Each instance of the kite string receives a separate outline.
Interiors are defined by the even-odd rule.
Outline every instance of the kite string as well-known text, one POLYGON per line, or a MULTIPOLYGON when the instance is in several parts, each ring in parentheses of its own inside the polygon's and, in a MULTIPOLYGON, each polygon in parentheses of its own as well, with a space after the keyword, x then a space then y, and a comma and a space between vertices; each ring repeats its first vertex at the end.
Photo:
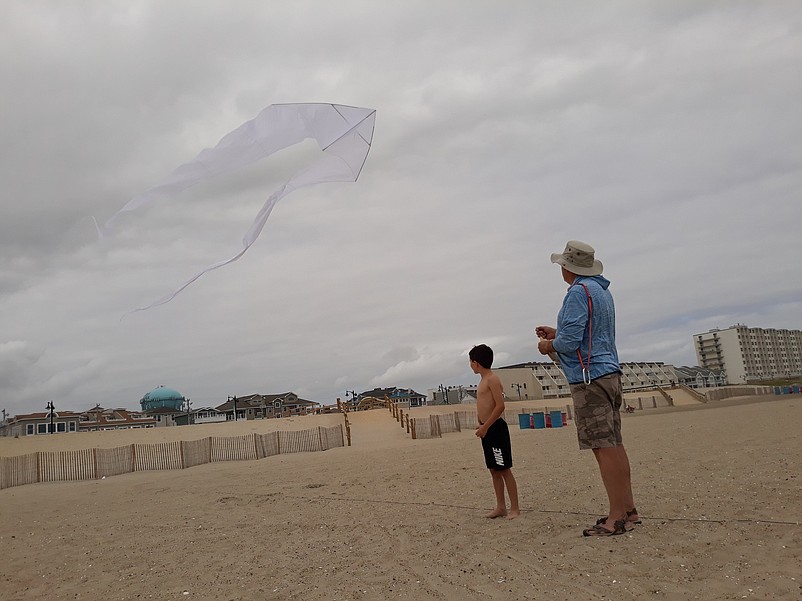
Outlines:
MULTIPOLYGON (((359 502, 371 504, 383 505, 390 504, 412 506, 426 506, 481 511, 489 508, 474 507, 443 503, 416 501, 383 500, 341 497, 335 497, 321 496, 317 497, 297 495, 280 495, 284 498, 311 501, 319 501, 323 500, 334 501, 359 502)), ((788 521, 763 519, 729 518, 720 519, 704 518, 665 517, 657 516, 645 517, 639 514, 641 520, 679 522, 712 523, 718 524, 737 523, 783 525, 802 526, 802 521, 788 521)), ((521 512, 566 515, 595 516, 596 514, 574 511, 539 509, 530 509, 521 507, 521 512)), ((259 497, 267 495, 256 493, 242 493, 259 497)))

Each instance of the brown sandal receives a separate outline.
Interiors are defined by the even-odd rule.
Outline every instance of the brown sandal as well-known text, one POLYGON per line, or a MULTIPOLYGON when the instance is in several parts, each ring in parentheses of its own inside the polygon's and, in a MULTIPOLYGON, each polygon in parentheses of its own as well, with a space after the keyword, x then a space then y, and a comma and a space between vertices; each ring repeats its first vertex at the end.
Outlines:
POLYGON ((590 528, 583 530, 583 536, 587 537, 598 536, 611 536, 623 534, 627 532, 626 525, 626 519, 622 520, 619 520, 614 523, 614 529, 610 530, 599 523, 596 524, 590 528))

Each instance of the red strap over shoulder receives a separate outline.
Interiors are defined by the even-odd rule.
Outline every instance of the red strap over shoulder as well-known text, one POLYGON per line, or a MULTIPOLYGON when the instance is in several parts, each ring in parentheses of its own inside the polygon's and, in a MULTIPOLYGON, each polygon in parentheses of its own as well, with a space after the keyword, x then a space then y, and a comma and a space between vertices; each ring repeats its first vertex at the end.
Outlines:
POLYGON ((586 385, 591 383, 590 374, 590 366, 592 342, 592 299, 585 283, 579 283, 583 288, 587 297, 588 305, 588 314, 589 334, 588 349, 587 366, 584 364, 579 347, 577 351, 579 362, 582 369, 583 381, 586 385))

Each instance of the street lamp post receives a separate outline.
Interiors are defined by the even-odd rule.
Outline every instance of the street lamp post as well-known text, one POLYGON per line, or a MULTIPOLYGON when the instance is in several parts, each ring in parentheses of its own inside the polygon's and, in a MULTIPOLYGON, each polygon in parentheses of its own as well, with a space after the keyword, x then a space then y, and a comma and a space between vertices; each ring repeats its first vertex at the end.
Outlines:
POLYGON ((448 394, 448 390, 445 386, 441 384, 438 388, 443 398, 443 403, 446 404, 450 404, 449 401, 448 394))
POLYGON ((519 384, 512 384, 513 387, 517 388, 518 391, 519 401, 522 400, 521 397, 521 390, 522 386, 519 384))
POLYGON ((49 412, 49 418, 50 422, 49 427, 49 433, 51 434, 55 432, 54 423, 54 405, 52 400, 48 402, 46 407, 49 412))
POLYGON ((235 396, 228 396, 228 400, 233 402, 234 421, 238 421, 237 412, 237 397, 235 396))

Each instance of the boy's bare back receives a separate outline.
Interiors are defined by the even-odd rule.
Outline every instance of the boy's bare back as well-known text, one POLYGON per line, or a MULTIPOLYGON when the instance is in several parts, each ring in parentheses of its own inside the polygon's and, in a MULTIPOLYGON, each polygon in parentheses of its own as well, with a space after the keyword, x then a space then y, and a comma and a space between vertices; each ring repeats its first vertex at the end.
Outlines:
POLYGON ((498 376, 491 370, 487 370, 482 376, 477 389, 477 417, 482 424, 488 420, 498 404, 504 405, 502 387, 501 382, 498 376))

